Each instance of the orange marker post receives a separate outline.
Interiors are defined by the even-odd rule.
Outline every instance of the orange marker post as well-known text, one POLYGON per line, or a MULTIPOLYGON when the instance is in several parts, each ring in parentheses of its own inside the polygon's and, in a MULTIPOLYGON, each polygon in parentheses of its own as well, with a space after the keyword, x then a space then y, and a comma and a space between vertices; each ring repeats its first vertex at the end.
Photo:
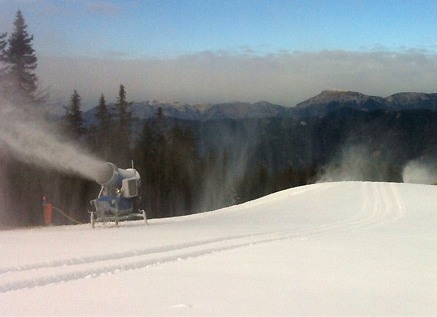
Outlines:
POLYGON ((51 225, 52 211, 52 205, 51 203, 47 203, 46 196, 43 196, 43 204, 44 218, 45 224, 46 226, 51 225))

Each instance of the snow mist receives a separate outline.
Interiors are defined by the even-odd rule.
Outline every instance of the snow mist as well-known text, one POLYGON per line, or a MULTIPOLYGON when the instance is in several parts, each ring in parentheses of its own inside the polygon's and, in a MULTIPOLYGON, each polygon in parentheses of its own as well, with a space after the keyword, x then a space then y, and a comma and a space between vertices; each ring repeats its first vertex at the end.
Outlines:
POLYGON ((48 122, 42 115, 37 113, 34 109, 2 103, 0 106, 0 150, 4 153, 9 154, 16 159, 24 162, 29 163, 43 167, 52 168, 67 173, 79 175, 87 179, 95 180, 99 170, 103 162, 83 150, 78 143, 66 139, 55 125, 48 122))
POLYGON ((209 170, 203 185, 203 191, 201 201, 199 205, 199 210, 212 210, 235 204, 236 203, 235 188, 238 183, 247 172, 247 168, 260 132, 256 122, 247 122, 241 127, 236 129, 232 126, 218 125, 214 131, 218 141, 216 142, 222 142, 226 140, 225 144, 221 144, 220 148, 217 152, 217 156, 215 165, 209 165, 209 170))
POLYGON ((339 157, 335 159, 326 166, 319 178, 318 182, 347 181, 361 181, 368 180, 372 173, 371 156, 367 147, 363 145, 347 145, 343 147, 339 157))
POLYGON ((427 162, 423 160, 414 160, 407 163, 403 169, 402 174, 403 182, 406 183, 429 184, 437 184, 437 165, 431 162, 427 162))
POLYGON ((325 166, 318 178, 318 182, 347 181, 386 181, 395 177, 393 170, 390 165, 390 158, 396 155, 396 151, 386 148, 383 151, 370 146, 364 143, 356 144, 346 143, 341 149, 338 154, 334 157, 330 163, 325 166))

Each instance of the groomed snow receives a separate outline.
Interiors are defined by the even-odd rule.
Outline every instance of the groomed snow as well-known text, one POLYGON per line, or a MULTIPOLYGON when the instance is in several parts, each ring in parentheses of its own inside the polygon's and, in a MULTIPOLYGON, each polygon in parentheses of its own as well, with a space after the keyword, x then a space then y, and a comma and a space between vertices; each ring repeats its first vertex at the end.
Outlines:
POLYGON ((340 182, 310 185, 279 192, 251 202, 211 212, 176 218, 150 220, 147 227, 142 221, 122 223, 119 229, 111 225, 100 225, 94 230, 88 225, 68 226, 0 231, 0 315, 293 315, 437 315, 437 187, 428 185, 360 182, 340 182))

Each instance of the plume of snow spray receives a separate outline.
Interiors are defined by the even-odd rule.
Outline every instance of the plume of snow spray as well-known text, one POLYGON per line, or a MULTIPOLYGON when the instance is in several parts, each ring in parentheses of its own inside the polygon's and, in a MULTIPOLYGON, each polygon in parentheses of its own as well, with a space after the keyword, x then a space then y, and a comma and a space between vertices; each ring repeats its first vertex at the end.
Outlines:
POLYGON ((437 168, 436 164, 431 162, 427 162, 423 160, 413 160, 408 162, 403 169, 402 175, 404 184, 405 183, 429 184, 433 184, 437 183, 437 168))
MULTIPOLYGON (((318 182, 343 181, 385 181, 393 177, 386 161, 382 156, 382 150, 374 149, 364 143, 361 144, 345 144, 335 158, 326 166, 324 168, 321 174, 318 178, 318 182)), ((385 155, 391 155, 391 150, 386 148, 385 151, 385 155)))
POLYGON ((324 169, 322 175, 319 176, 319 182, 344 181, 358 181, 367 180, 368 176, 371 171, 371 167, 369 161, 370 155, 366 146, 362 145, 348 145, 343 147, 339 157, 328 164, 324 169))
POLYGON ((257 122, 245 122, 241 128, 236 129, 232 126, 222 125, 218 125, 214 131, 215 135, 219 136, 218 139, 222 141, 226 140, 226 144, 222 144, 221 151, 218 151, 218 157, 215 166, 209 166, 210 170, 206 176, 206 180, 203 186, 203 195, 199 207, 200 210, 212 210, 231 205, 235 203, 235 186, 241 178, 247 171, 250 158, 253 154, 252 150, 255 146, 260 131, 257 122), (226 153, 223 149, 227 149, 226 153))
POLYGON ((15 158, 24 162, 51 168, 68 173, 79 175, 87 179, 95 180, 98 174, 99 168, 103 165, 100 160, 85 152, 78 144, 63 138, 62 135, 55 125, 48 122, 40 115, 29 109, 8 104, 2 103, 0 109, 0 149, 4 154, 5 150, 15 158))

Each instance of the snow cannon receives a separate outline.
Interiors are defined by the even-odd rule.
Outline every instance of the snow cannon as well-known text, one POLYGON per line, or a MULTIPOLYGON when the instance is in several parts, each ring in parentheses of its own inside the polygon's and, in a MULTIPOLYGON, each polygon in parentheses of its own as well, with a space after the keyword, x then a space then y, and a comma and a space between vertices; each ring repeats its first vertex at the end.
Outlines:
POLYGON ((119 168, 112 163, 107 162, 102 164, 97 173, 96 182, 101 185, 101 189, 97 198, 90 202, 95 210, 91 212, 91 222, 93 229, 96 222, 108 222, 113 221, 118 226, 119 221, 139 219, 143 219, 147 221, 144 210, 139 210, 140 200, 138 188, 140 187, 141 179, 137 170, 133 168, 123 169, 119 168))

